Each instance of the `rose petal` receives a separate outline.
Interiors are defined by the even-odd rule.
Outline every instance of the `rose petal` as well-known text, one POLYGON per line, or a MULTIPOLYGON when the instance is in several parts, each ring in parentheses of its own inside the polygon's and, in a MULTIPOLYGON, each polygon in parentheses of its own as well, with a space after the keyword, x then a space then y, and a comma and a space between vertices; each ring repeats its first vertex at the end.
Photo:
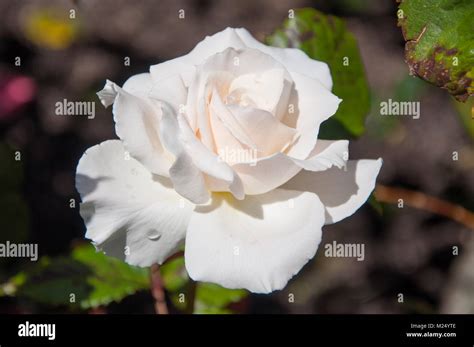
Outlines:
POLYGON ((180 75, 174 75, 164 80, 154 83, 149 92, 147 96, 153 99, 166 102, 167 104, 171 106, 175 114, 179 112, 183 112, 183 108, 186 103, 187 94, 187 90, 180 75))
POLYGON ((240 163, 231 165, 241 178, 244 188, 245 194, 253 195, 266 193, 274 189, 283 185, 300 172, 302 168, 315 171, 322 171, 334 166, 339 167, 343 167, 347 161, 348 153, 348 141, 344 140, 339 141, 319 140, 310 155, 310 158, 306 160, 299 160, 291 157, 283 153, 277 153, 273 155, 246 163, 240 163))
POLYGON ((335 166, 339 168, 343 168, 348 160, 348 150, 349 140, 343 140, 335 141, 318 139, 314 150, 310 154, 309 159, 303 160, 293 159, 294 162, 305 170, 314 171, 323 171, 335 166))
POLYGON ((161 143, 159 135, 159 120, 162 112, 158 104, 154 104, 147 99, 135 96, 116 86, 117 93, 113 107, 115 126, 116 133, 123 142, 126 148, 134 158, 138 160, 149 169, 153 173, 167 177, 169 176, 168 171, 171 165, 173 158, 164 149, 161 143))
POLYGON ((235 148, 243 148, 240 144, 243 144, 256 150, 257 146, 252 140, 241 125, 239 121, 223 102, 217 91, 214 91, 209 105, 209 109, 211 118, 211 127, 219 132, 213 132, 214 138, 218 152, 219 151, 224 148, 233 148, 235 147, 227 147, 236 140, 240 142, 235 148), (226 132, 222 132, 220 125, 224 126, 227 130, 226 132))
POLYGON ((232 49, 239 50, 247 47, 233 28, 227 28, 222 31, 206 37, 203 41, 199 42, 196 46, 186 57, 196 65, 202 63, 209 57, 215 54, 223 51, 229 48, 234 48, 232 49))
MULTIPOLYGON (((149 94, 153 87, 153 82, 149 73, 143 73, 141 74, 133 75, 123 85, 122 89, 133 95, 138 96, 144 98, 148 98, 149 94)), ((97 93, 98 96, 102 104, 106 107, 110 106, 114 102, 116 97, 119 92, 120 88, 113 82, 109 80, 106 80, 106 83, 103 89, 97 93)))
POLYGON ((254 195, 266 193, 282 185, 292 178, 301 170, 300 166, 296 165, 292 159, 283 153, 277 153, 270 156, 262 158, 246 163, 240 163, 232 165, 232 168, 236 171, 242 182, 245 193, 246 194, 254 195))
POLYGON ((208 36, 202 41, 190 52, 186 55, 150 67, 150 72, 154 80, 158 81, 179 73, 183 79, 186 86, 189 86, 193 77, 195 69, 194 66, 203 63, 207 58, 228 48, 240 49, 245 48, 245 45, 236 33, 234 29, 228 28, 211 36, 208 36))
POLYGON ((166 149, 175 156, 175 160, 169 171, 171 181, 173 182, 174 189, 181 195, 196 204, 201 204, 205 203, 209 200, 210 196, 203 173, 195 165, 190 155, 186 152, 183 144, 180 139, 180 128, 175 114, 169 105, 162 103, 161 108, 163 112, 160 125, 160 136, 166 149))
POLYGON ((283 76, 287 79, 291 80, 291 77, 284 65, 277 61, 272 56, 258 50, 250 48, 236 49, 231 47, 227 47, 222 51, 210 56, 198 66, 197 75, 202 80, 198 81, 203 85, 210 73, 214 73, 217 71, 224 71, 231 74, 235 77, 249 74, 262 73, 269 70, 280 70, 284 72, 283 76))
POLYGON ((118 92, 117 87, 117 85, 111 81, 107 79, 105 84, 102 90, 96 93, 104 107, 107 107, 113 104, 115 100, 116 96, 118 92))
POLYGON ((302 171, 291 180, 281 187, 285 189, 291 189, 299 191, 309 191, 318 195, 325 207, 326 211, 326 224, 330 224, 335 223, 353 214, 368 198, 375 187, 376 179, 382 164, 382 159, 376 160, 352 160, 348 161, 346 170, 334 167, 325 171, 318 172, 302 171))
POLYGON ((258 73, 254 73, 246 74, 236 77, 230 84, 227 97, 227 104, 233 104, 228 100, 236 99, 238 104, 242 106, 251 106, 271 113, 280 120, 278 112, 281 112, 281 102, 286 103, 283 107, 287 107, 289 96, 286 89, 290 87, 292 83, 286 71, 282 69, 271 69, 258 73))
POLYGON ((287 153, 292 157, 299 159, 306 159, 315 146, 320 125, 337 111, 339 103, 343 101, 323 87, 318 80, 310 78, 298 73, 292 73, 295 88, 290 98, 289 104, 294 106, 294 113, 289 112, 282 120, 287 126, 295 128, 299 131, 301 135, 287 153))
POLYGON ((244 74, 260 73, 269 69, 276 69, 284 71, 287 79, 291 79, 283 66, 270 56, 254 49, 249 49, 237 50, 233 48, 228 48, 221 52, 214 54, 197 67, 196 75, 188 90, 187 107, 187 117, 190 125, 194 132, 199 131, 201 141, 212 151, 216 151, 215 145, 211 131, 208 113, 207 113, 210 96, 214 89, 220 90, 226 88, 234 78, 244 74))
MULTIPOLYGON (((200 142, 193 133, 186 119, 181 115, 178 116, 178 121, 180 129, 180 138, 184 146, 184 149, 193 161, 195 166, 199 168, 201 171, 214 178, 225 182, 234 196, 238 199, 243 199, 244 195, 243 187, 239 177, 230 166, 223 162, 217 155, 213 153, 200 142)), ((211 186, 210 190, 214 190, 211 186)))
POLYGON ((133 95, 145 98, 148 97, 149 93, 153 87, 153 81, 149 73, 142 73, 130 77, 124 84, 122 87, 122 89, 133 95))
POLYGON ((227 108, 230 111, 252 141, 252 142, 256 144, 256 148, 261 157, 268 156, 284 150, 284 148, 293 142, 297 134, 296 130, 287 126, 281 122, 269 112, 267 111, 250 107, 243 107, 232 105, 228 105, 227 108))
POLYGON ((171 187, 168 179, 154 176, 134 158, 127 158, 123 144, 117 140, 110 140, 89 148, 79 161, 76 176, 76 186, 82 200, 80 211, 87 227, 86 237, 92 240, 98 248, 113 256, 118 257, 133 265, 148 266, 156 262, 161 263, 176 250, 183 238, 193 206, 178 195, 171 187))
POLYGON ((314 79, 318 79, 326 89, 331 90, 332 86, 332 80, 328 66, 326 63, 311 59, 301 50, 293 48, 280 48, 267 46, 257 40, 244 28, 237 28, 239 29, 234 29, 242 40, 248 47, 257 49, 271 56, 282 64, 291 72, 296 72, 307 76, 314 79))
MULTIPOLYGON (((245 155, 256 153, 256 150, 251 149, 249 146, 243 144, 243 142, 238 140, 235 134, 231 133, 229 127, 223 124, 222 120, 217 117, 215 109, 211 108, 210 113, 210 119, 211 127, 216 145, 217 152, 220 160, 225 162, 231 165, 240 162, 246 162, 246 160, 242 160, 245 155)), ((254 144, 251 145, 256 147, 254 144)))
POLYGON ((206 187, 205 177, 199 169, 195 165, 191 157, 186 152, 182 152, 177 157, 170 169, 170 178, 173 183, 173 186, 177 193, 196 204, 204 204, 209 200, 210 196, 209 192, 206 187))
POLYGON ((256 293, 266 293, 283 288, 291 277, 297 273, 315 254, 321 239, 321 228, 324 223, 324 209, 317 196, 313 194, 278 189, 264 195, 247 197, 242 202, 228 197, 214 197, 212 205, 198 207, 192 215, 186 236, 185 259, 186 268, 191 278, 197 281, 213 282, 230 289, 244 288, 256 293))
POLYGON ((189 86, 194 78, 195 71, 195 67, 193 63, 189 60, 187 55, 170 60, 154 65, 150 66, 149 70, 153 80, 157 82, 163 81, 173 76, 179 75, 182 79, 185 85, 185 86, 189 86))

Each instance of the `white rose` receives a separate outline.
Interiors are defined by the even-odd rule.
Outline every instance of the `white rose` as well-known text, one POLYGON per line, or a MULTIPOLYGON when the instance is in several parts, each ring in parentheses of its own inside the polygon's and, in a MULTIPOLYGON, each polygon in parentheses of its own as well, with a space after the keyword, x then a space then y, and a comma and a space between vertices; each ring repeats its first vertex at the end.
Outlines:
POLYGON ((381 159, 347 161, 348 141, 316 140, 320 124, 336 112, 340 99, 331 93, 332 81, 327 64, 311 59, 300 50, 269 47, 255 40, 247 30, 229 28, 201 41, 189 54, 151 67, 150 72, 133 76, 121 88, 109 80, 98 95, 105 106, 112 105, 118 140, 109 140, 87 150, 78 164, 76 185, 82 199, 81 214, 87 227, 86 237, 92 240, 96 247, 109 255, 118 257, 133 265, 144 266, 163 262, 185 242, 185 264, 191 278, 198 281, 214 282, 228 288, 245 288, 253 292, 266 293, 280 289, 314 256, 320 242, 323 225, 336 222, 354 213, 369 198, 382 163, 381 159))

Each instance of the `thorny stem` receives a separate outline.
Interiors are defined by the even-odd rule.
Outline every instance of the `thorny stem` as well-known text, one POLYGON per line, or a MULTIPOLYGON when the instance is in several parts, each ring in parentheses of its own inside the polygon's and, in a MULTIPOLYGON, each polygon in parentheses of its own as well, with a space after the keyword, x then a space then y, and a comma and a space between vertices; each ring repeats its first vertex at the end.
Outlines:
POLYGON ((156 314, 168 314, 168 308, 166 302, 165 291, 163 285, 163 281, 161 277, 159 265, 155 263, 150 268, 151 293, 155 301, 155 305, 154 306, 156 314))
POLYGON ((403 199, 404 204, 440 215, 447 217, 460 223, 473 230, 474 230, 474 213, 461 206, 427 195, 423 193, 406 189, 390 187, 378 184, 376 188, 375 196, 378 201, 397 204, 399 199, 403 199))

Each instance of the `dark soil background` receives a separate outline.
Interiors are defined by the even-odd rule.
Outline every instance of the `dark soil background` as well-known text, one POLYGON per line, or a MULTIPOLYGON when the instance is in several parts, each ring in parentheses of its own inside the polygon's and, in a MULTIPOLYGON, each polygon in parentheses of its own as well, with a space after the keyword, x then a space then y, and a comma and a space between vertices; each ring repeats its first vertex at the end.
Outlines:
MULTIPOLYGON (((74 184, 76 164, 86 148, 115 137, 111 110, 102 108, 95 95, 109 78, 120 85, 132 74, 147 71, 149 66, 186 53, 206 36, 229 27, 246 27, 260 41, 277 28, 292 8, 311 7, 345 18, 350 29, 357 37, 372 93, 373 111, 367 118, 367 132, 351 144, 351 158, 384 158, 384 164, 378 181, 384 185, 411 189, 474 209, 474 154, 473 139, 463 126, 452 99, 447 93, 409 76, 404 59, 404 41, 396 22, 396 3, 389 0, 356 1, 352 0, 325 1, 289 0, 162 1, 142 0, 10 1, 0 0, 0 103, 0 125, 1 143, 21 152, 23 165, 20 195, 26 205, 26 215, 12 207, 0 211, 2 240, 24 221, 28 223, 26 240, 39 243, 40 255, 66 254, 74 242, 83 239, 85 229, 77 208, 70 208, 70 198, 79 199, 74 184), (416 120, 406 116, 386 121, 379 113, 378 102, 400 95, 408 101, 421 101, 421 118, 416 120), (95 119, 89 120, 83 116, 56 116, 54 104, 64 99, 73 100, 91 100, 97 102, 95 119), (66 19, 71 8, 77 10, 73 28, 59 34, 44 35, 40 18, 43 13, 56 13, 66 19), (11 106, 5 99, 13 83, 22 93, 11 106), (185 9, 185 19, 178 19, 178 9, 185 9), (21 57, 21 66, 15 66, 15 57, 21 57), (124 66, 124 57, 130 57, 130 66, 124 66), (453 151, 459 152, 459 160, 453 160, 453 151)), ((401 209, 385 204, 383 216, 367 203, 355 215, 325 229, 322 244, 333 241, 365 243, 366 259, 360 262, 352 258, 326 258, 322 249, 284 291, 265 296, 252 295, 239 311, 256 313, 474 313, 474 231, 450 219, 407 206, 401 209), (459 255, 453 255, 453 246, 459 247, 459 255), (404 294, 404 303, 398 302, 399 294, 404 294), (289 293, 294 295, 294 302, 288 302, 289 293)), ((111 306, 109 312, 150 312, 151 298, 148 293, 139 293, 111 306)), ((0 312, 51 312, 52 308, 0 298, 0 312)), ((16 269, 19 264, 9 262, 0 273, 2 279, 16 269)))

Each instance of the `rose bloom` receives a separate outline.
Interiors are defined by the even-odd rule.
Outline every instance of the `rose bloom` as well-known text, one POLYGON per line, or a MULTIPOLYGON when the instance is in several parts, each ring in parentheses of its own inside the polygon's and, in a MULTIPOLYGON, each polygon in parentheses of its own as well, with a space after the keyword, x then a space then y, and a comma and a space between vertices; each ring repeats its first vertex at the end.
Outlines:
POLYGON ((105 254, 123 259, 130 264, 144 267, 163 262, 185 244, 185 265, 190 277, 197 281, 213 282, 228 288, 244 288, 257 293, 266 293, 281 289, 316 254, 324 225, 337 222, 353 214, 367 200, 373 188, 383 160, 348 160, 348 141, 317 140, 319 125, 335 113, 341 100, 331 92, 332 80, 327 64, 311 59, 300 50, 269 47, 255 40, 246 29, 227 29, 204 39, 187 55, 150 67, 150 72, 133 76, 121 87, 109 81, 98 95, 105 106, 113 105, 115 129, 120 140, 109 140, 88 149, 80 159, 77 169, 76 185, 82 199, 80 211, 87 228, 86 236, 105 254))

